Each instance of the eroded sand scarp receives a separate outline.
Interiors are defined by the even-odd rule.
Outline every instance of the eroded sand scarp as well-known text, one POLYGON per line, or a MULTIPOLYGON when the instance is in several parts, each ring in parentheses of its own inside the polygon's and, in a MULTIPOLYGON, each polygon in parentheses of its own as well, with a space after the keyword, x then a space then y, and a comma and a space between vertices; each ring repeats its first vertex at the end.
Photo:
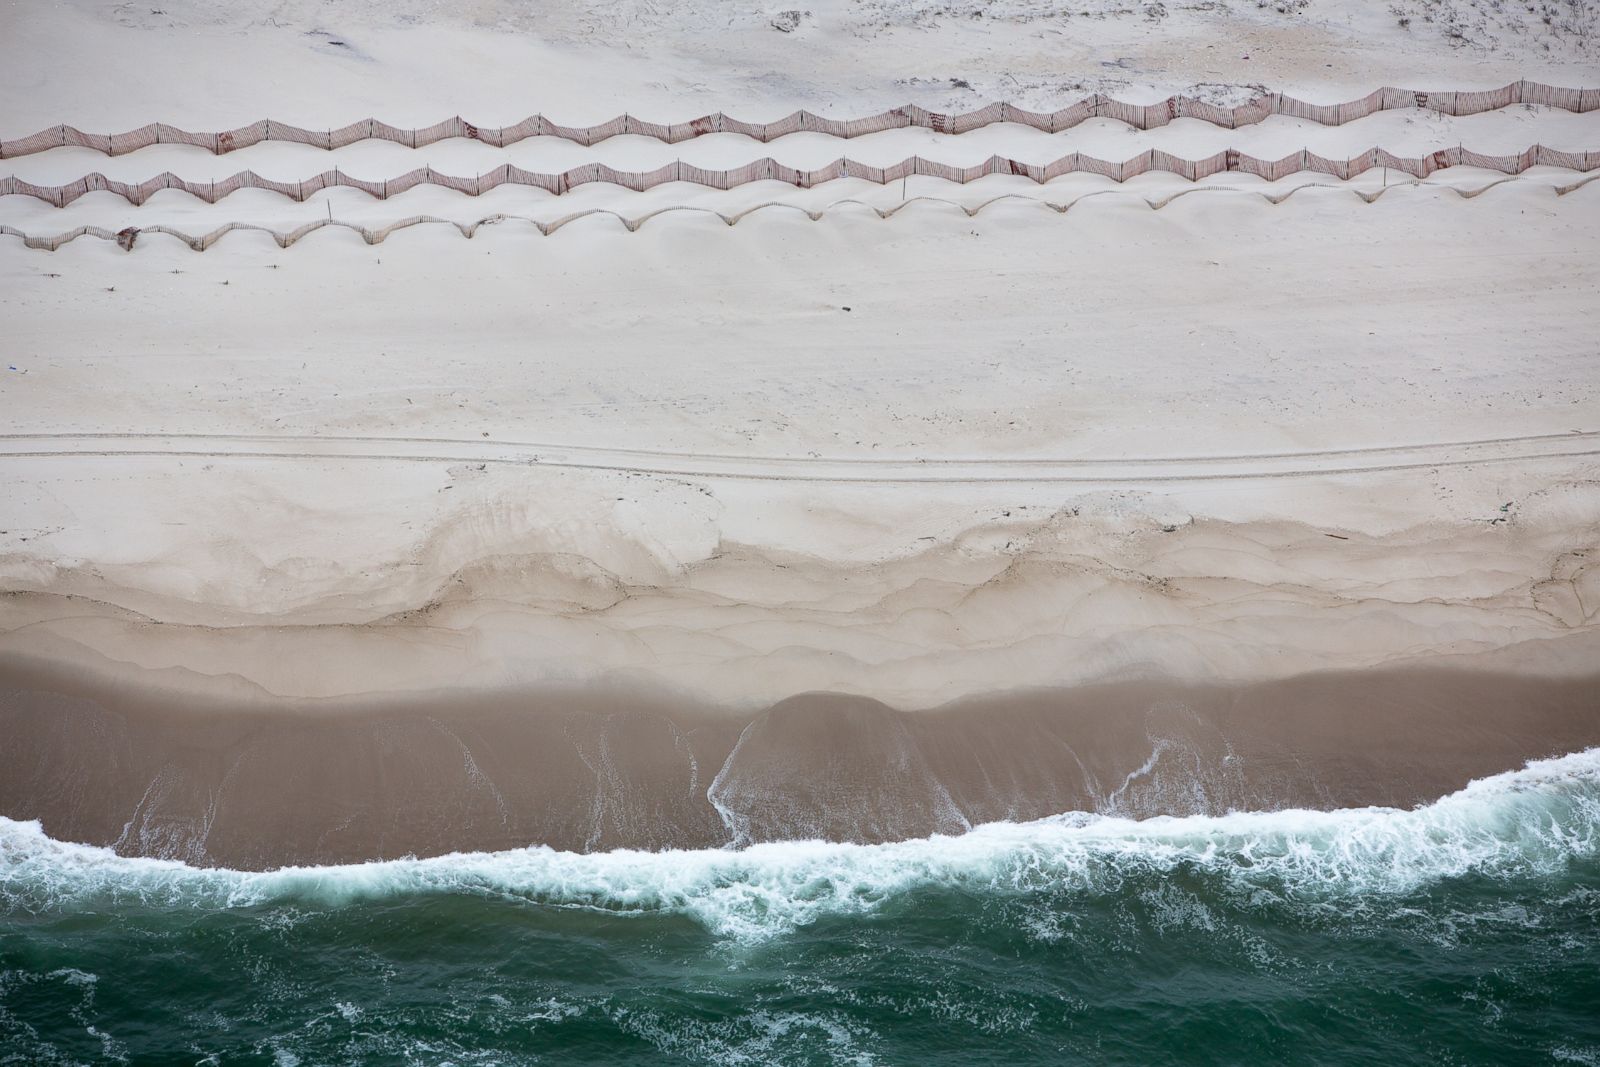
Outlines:
MULTIPOLYGON (((1600 491, 1592 481, 1549 477, 1549 459, 1432 470, 1435 493, 1469 514, 1388 526, 1361 503, 1419 484, 1416 470, 1350 475, 1348 488, 1316 475, 1110 490, 1071 485, 870 485, 745 481, 658 484, 639 497, 632 475, 467 465, 450 473, 407 459, 354 469, 341 462, 213 460, 180 490, 167 475, 132 477, 120 490, 131 498, 250 485, 238 503, 200 492, 188 508, 100 513, 124 560, 9 559, 3 649, 46 657, 93 656, 98 672, 117 662, 189 675, 186 687, 296 698, 346 697, 449 685, 471 690, 559 681, 627 681, 730 706, 771 703, 797 692, 833 689, 922 707, 1003 687, 1084 684, 1133 675, 1242 681, 1397 662, 1416 656, 1485 654, 1521 643, 1531 665, 1543 640, 1593 632, 1599 607, 1600 491), (250 514, 298 517, 266 537, 250 530, 250 514), (186 562, 181 568, 139 554, 153 536, 186 562), (1206 518, 1185 508, 1222 492, 1235 498, 1206 518), (1294 499, 1300 519, 1261 513, 1294 499), (346 485, 354 470, 368 470, 360 491, 346 485)), ((115 502, 116 493, 95 484, 93 500, 58 481, 51 501, 87 509, 115 502)), ((51 460, 70 473, 83 458, 51 460)), ((1565 673, 1563 656, 1538 666, 1565 673)))

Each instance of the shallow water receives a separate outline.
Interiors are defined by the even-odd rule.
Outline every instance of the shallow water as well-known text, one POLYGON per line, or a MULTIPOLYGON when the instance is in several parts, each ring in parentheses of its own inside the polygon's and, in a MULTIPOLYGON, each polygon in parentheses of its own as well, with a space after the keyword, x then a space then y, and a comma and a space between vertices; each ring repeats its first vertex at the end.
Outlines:
MULTIPOLYGON (((858 696, 812 692, 739 714, 647 693, 594 686, 538 687, 507 693, 424 694, 312 706, 284 700, 212 704, 132 681, 120 688, 8 666, 0 661, 0 816, 39 821, 52 837, 114 847, 119 853, 251 871, 475 851, 500 853, 535 843, 576 853, 699 848, 724 863, 722 847, 813 839, 874 844, 961 833, 1001 820, 1020 823, 1070 811, 1139 818, 1307 808, 1413 807, 1540 756, 1600 746, 1600 675, 1550 676, 1412 664, 1247 683, 1136 680, 1043 690, 1002 691, 916 712, 858 696)), ((547 862, 522 851, 487 867, 547 862)), ((971 840, 992 843, 1007 832, 996 830, 971 840)))
POLYGON ((547 848, 262 873, 205 870, 49 841, 34 824, 0 820, 0 1062, 259 1063, 1115 1063, 1600 1062, 1600 749, 1479 781, 1426 807, 1136 820, 1076 815, 887 845, 802 843, 666 853, 560 853, 547 848))

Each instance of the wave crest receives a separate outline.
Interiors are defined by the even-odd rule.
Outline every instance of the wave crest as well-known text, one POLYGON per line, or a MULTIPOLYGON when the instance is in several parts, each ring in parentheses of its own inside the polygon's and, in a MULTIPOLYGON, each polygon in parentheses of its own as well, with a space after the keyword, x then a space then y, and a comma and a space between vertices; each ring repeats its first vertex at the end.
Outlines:
POLYGON ((921 890, 946 889, 996 895, 1045 892, 1101 896, 1134 878, 1188 869, 1214 878, 1243 901, 1307 904, 1410 892, 1444 879, 1472 873, 1502 878, 1558 872, 1575 860, 1600 854, 1600 747, 1472 782, 1459 792, 1417 809, 1367 808, 1327 811, 1294 810, 1138 820, 1076 812, 1025 823, 991 822, 963 834, 872 845, 812 841, 757 844, 748 848, 579 854, 540 847, 361 864, 251 872, 193 867, 179 862, 117 856, 111 849, 54 841, 36 823, 0 818, 0 913, 31 913, 105 905, 231 909, 294 901, 332 906, 404 894, 467 893, 625 914, 676 914, 690 917, 720 937, 753 943, 830 916, 861 915, 921 890))

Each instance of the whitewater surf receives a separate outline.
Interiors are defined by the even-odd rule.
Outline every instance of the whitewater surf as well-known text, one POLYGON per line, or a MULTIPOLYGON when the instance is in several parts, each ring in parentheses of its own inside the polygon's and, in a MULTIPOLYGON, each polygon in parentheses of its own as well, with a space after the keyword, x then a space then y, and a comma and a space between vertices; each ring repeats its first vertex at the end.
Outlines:
POLYGON ((1600 748, 1489 777, 1418 809, 1294 810, 1141 820, 1082 814, 979 826, 964 834, 873 845, 812 841, 702 850, 571 853, 542 848, 258 872, 202 868, 50 840, 35 823, 0 820, 0 1034, 8 1062, 146 1061, 178 1043, 197 1062, 325 1063, 374 1058, 430 1063, 623 1062, 984 1063, 993 1041, 1044 1059, 1171 1058, 1357 1063, 1379 1055, 1416 1063, 1492 1054, 1507 1060, 1590 1063, 1600 1039, 1600 748), (1405 1037, 1425 1017, 1438 1043, 1417 1049, 1405 1037))

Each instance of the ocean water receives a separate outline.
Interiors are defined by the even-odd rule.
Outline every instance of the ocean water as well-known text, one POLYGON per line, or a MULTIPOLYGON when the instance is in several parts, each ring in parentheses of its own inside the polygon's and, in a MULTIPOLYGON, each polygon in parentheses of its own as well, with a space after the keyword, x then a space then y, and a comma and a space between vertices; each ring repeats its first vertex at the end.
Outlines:
POLYGON ((806 842, 698 852, 570 854, 541 849, 259 873, 199 869, 50 841, 35 824, 0 819, 0 1064, 1030 1064, 1035 1063, 1600 1064, 1600 749, 1479 781, 1424 808, 1262 813, 1138 821, 1080 815, 979 827, 964 835, 868 846, 806 842))

